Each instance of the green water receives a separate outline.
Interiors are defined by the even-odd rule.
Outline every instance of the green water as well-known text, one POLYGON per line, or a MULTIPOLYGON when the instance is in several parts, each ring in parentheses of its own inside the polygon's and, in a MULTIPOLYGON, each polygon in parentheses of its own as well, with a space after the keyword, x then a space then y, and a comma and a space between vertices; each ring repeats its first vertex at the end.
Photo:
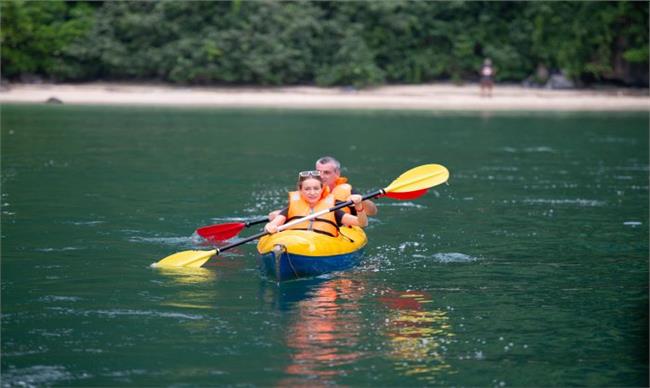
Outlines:
POLYGON ((644 386, 648 384, 648 114, 454 114, 360 112, 230 111, 11 105, 2 107, 1 369, 3 386, 112 386, 119 385, 194 386, 217 385, 268 386, 317 385, 388 386, 644 386), (345 174, 362 193, 384 187, 401 173, 419 164, 440 163, 450 168, 449 184, 436 187, 420 199, 405 202, 378 198, 379 215, 368 226, 369 245, 360 267, 333 276, 278 285, 259 276, 254 244, 245 245, 210 261, 205 269, 169 273, 148 267, 154 261, 184 249, 209 249, 191 236, 197 226, 258 217, 283 205, 299 170, 310 169, 316 157, 333 153, 345 164, 345 174))

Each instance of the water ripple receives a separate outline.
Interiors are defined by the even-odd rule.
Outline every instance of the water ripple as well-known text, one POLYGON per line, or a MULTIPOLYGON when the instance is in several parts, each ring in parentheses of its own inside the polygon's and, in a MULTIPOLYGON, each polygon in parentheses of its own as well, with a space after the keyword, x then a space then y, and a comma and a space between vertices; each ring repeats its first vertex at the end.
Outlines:
POLYGON ((2 387, 13 387, 17 386, 26 387, 30 387, 45 386, 66 380, 71 380, 73 377, 71 373, 66 370, 64 366, 38 365, 20 369, 11 368, 10 366, 9 370, 3 371, 3 376, 2 387))
POLYGON ((106 221, 102 221, 96 220, 98 221, 74 221, 64 222, 65 224, 69 224, 77 226, 93 226, 106 223, 104 222, 106 221))
POLYGON ((160 244, 167 245, 185 245, 193 241, 192 237, 183 236, 177 237, 153 237, 131 236, 128 240, 132 242, 140 242, 160 244))
MULTIPOLYGON (((256 219, 265 217, 269 214, 252 214, 252 215, 244 217, 239 216, 223 217, 215 217, 211 218, 211 221, 215 223, 238 222, 244 222, 248 221, 252 219, 256 219)), ((204 225, 207 226, 209 225, 204 225)))
POLYGON ((500 148, 500 150, 505 152, 512 153, 539 153, 544 152, 553 153, 557 152, 552 148, 548 146, 537 146, 533 147, 520 148, 512 147, 504 147, 500 148))
POLYGON ((563 205, 576 205, 586 207, 598 207, 606 205, 605 201, 585 199, 528 199, 523 201, 524 203, 531 204, 540 204, 563 205))
POLYGON ((94 310, 80 311, 69 308, 55 307, 51 307, 47 309, 67 314, 87 316, 94 315, 109 316, 107 317, 114 318, 120 316, 147 316, 151 317, 174 318, 195 320, 206 319, 203 315, 172 312, 165 312, 149 310, 116 309, 112 310, 94 310))
POLYGON ((411 202, 384 202, 382 203, 377 203, 376 206, 379 207, 391 206, 394 207, 408 207, 422 209, 427 207, 425 206, 411 202))
POLYGON ((461 253, 453 252, 448 253, 437 253, 433 255, 434 259, 441 263, 461 263, 474 262, 480 259, 475 257, 461 253))
POLYGON ((36 248, 35 251, 42 252, 60 252, 67 251, 80 250, 85 248, 77 247, 64 247, 62 248, 36 248))
POLYGON ((624 138, 620 137, 610 136, 600 137, 600 136, 593 139, 590 139, 590 142, 595 143, 607 143, 620 144, 633 145, 637 144, 637 140, 632 138, 624 138))
POLYGON ((79 297, 67 296, 61 296, 47 295, 49 296, 44 296, 38 299, 38 301, 45 302, 76 302, 81 300, 83 299, 79 297))

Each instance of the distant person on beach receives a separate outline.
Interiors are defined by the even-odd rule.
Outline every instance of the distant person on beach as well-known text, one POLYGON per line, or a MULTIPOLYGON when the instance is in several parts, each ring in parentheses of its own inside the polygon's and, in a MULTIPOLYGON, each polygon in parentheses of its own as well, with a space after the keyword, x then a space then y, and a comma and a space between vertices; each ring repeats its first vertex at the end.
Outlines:
MULTIPOLYGON (((337 202, 343 202, 347 201, 348 197, 353 194, 359 194, 348 182, 347 178, 340 176, 341 170, 340 162, 331 156, 325 156, 318 159, 315 164, 316 169, 320 174, 324 186, 334 197, 337 202)), ((363 203, 365 211, 368 216, 375 216, 377 213, 377 207, 371 200, 364 200, 363 203)), ((277 210, 272 212, 268 216, 269 220, 273 220, 281 211, 277 210)), ((354 211, 345 207, 343 210, 354 215, 354 211)))
POLYGON ((494 75, 495 71, 489 58, 486 58, 481 68, 480 73, 480 87, 481 97, 491 97, 494 81, 494 75))

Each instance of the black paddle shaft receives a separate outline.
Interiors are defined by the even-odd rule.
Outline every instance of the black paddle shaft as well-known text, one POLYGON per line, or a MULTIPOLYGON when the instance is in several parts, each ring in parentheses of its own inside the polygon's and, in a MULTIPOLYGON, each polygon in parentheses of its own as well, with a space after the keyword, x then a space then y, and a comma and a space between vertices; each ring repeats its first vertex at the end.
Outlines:
POLYGON ((269 221, 268 217, 263 217, 265 218, 262 218, 245 222, 245 227, 250 227, 250 226, 259 224, 264 223, 269 221))

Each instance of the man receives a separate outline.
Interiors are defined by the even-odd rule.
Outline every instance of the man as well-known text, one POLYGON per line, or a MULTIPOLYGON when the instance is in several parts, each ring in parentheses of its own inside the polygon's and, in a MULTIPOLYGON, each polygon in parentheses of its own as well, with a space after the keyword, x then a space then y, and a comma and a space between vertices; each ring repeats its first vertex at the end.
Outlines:
MULTIPOLYGON (((340 163, 334 158, 330 156, 325 156, 318 159, 315 166, 317 171, 319 171, 323 184, 329 187, 331 193, 333 193, 336 200, 341 201, 346 201, 350 194, 360 194, 355 190, 352 187, 348 182, 347 178, 340 176, 340 163)), ((375 204, 369 200, 365 200, 363 203, 363 207, 368 216, 373 216, 377 214, 377 209, 375 204)))
MULTIPOLYGON (((315 166, 317 171, 319 171, 323 185, 328 187, 330 191, 334 196, 336 201, 340 201, 345 202, 351 194, 360 194, 347 182, 347 178, 340 176, 340 163, 334 158, 329 156, 325 156, 318 159, 315 166)), ((367 216, 373 216, 377 214, 377 207, 371 200, 363 200, 362 206, 367 216)), ((269 221, 272 221, 282 210, 276 210, 268 214, 269 221)))

